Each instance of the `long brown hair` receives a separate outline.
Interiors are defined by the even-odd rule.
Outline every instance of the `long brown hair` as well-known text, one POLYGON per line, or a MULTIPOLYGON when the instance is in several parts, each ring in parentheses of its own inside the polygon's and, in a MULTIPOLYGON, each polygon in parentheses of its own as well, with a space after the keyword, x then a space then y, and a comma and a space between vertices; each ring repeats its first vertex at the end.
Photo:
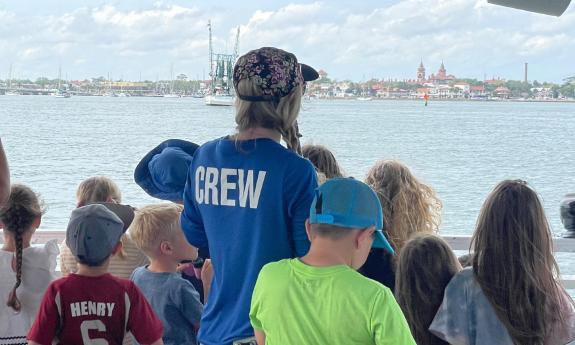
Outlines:
POLYGON ((428 329, 443 299, 445 288, 451 279, 461 268, 460 264, 449 246, 442 238, 431 234, 416 234, 413 238, 406 242, 399 257, 396 275, 395 292, 396 299, 402 310, 410 327, 412 334, 418 345, 442 345, 448 343, 433 335, 428 329))
MULTIPOLYGON (((517 180, 505 180, 498 184, 487 198, 481 210, 472 240, 472 246, 475 253, 473 260, 473 268, 475 276, 487 298, 493 306, 498 317, 508 331, 515 344, 528 345, 543 345, 556 323, 564 323, 565 319, 559 310, 564 310, 562 304, 566 303, 562 289, 558 281, 559 269, 553 255, 551 231, 540 200, 536 192, 523 181, 517 180)), ((567 297, 569 304, 574 302, 567 297)))
POLYGON ((331 151, 324 146, 320 145, 305 144, 302 148, 302 153, 303 157, 307 158, 314 166, 319 173, 323 173, 327 179, 335 178, 339 177, 343 177, 343 175, 335 157, 331 151))
POLYGON ((32 226, 35 220, 42 215, 44 211, 37 195, 27 186, 15 184, 11 186, 11 190, 9 199, 5 205, 0 208, 0 221, 3 225, 4 231, 13 236, 16 246, 15 258, 16 260, 16 282, 8 298, 7 305, 17 311, 21 310, 21 304, 17 296, 16 290, 21 285, 22 279, 23 245, 23 235, 29 231, 33 231, 32 226))
POLYGON ((415 233, 433 233, 438 231, 442 206, 441 202, 432 188, 418 180, 410 171, 408 167, 398 161, 390 160, 384 160, 376 163, 368 173, 365 182, 373 188, 381 202, 384 216, 384 226, 386 234, 396 252, 400 253, 405 242, 415 233))

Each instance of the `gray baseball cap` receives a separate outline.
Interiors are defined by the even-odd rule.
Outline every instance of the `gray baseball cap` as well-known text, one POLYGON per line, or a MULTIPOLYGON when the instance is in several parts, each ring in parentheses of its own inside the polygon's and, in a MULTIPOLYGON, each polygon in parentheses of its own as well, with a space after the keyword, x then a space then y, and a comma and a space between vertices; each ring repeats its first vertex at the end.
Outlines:
POLYGON ((128 206, 115 204, 117 206, 109 207, 105 204, 92 204, 75 209, 72 213, 67 229, 66 238, 66 242, 71 251, 78 260, 87 264, 98 265, 111 255, 112 251, 119 241, 129 224, 125 225, 122 219, 126 219, 123 214, 117 214, 120 212, 126 213, 133 212, 132 208, 128 206))

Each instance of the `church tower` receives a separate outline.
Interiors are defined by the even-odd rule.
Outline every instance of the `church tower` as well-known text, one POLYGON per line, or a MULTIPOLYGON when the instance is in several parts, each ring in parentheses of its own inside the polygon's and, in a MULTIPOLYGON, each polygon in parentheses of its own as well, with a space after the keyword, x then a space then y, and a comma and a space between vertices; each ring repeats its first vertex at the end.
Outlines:
POLYGON ((445 80, 447 76, 445 67, 443 61, 442 62, 437 75, 437 79, 441 80, 445 80))
POLYGON ((425 82, 426 75, 425 74, 425 67, 423 66, 423 62, 421 61, 419 66, 417 70, 417 82, 420 83, 425 82))

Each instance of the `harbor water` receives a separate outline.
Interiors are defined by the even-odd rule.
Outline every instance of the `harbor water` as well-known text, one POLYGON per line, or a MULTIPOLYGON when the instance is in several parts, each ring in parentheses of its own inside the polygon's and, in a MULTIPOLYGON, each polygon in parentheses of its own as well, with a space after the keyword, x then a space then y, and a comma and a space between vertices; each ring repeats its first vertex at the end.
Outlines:
MULTIPOLYGON (((540 193, 554 233, 558 235, 563 231, 559 216, 559 203, 564 194, 575 191, 575 138, 575 103, 497 102, 431 102, 426 108, 422 101, 392 101, 313 100, 304 102, 300 118, 300 130, 303 135, 302 142, 322 144, 331 149, 347 174, 362 180, 372 164, 378 159, 399 159, 408 165, 416 175, 434 188, 444 203, 441 234, 471 235, 480 208, 489 191, 503 178, 520 178, 526 180, 540 193)), ((41 229, 64 230, 70 213, 75 205, 75 190, 80 181, 94 175, 108 175, 120 185, 124 202, 139 207, 157 201, 144 193, 133 181, 133 171, 139 160, 151 149, 167 138, 180 138, 200 143, 235 132, 233 107, 205 107, 202 99, 186 98, 148 98, 74 97, 67 99, 44 96, 0 96, 0 134, 9 158, 13 182, 25 183, 40 193, 47 207, 41 229)), ((561 259, 563 273, 575 274, 575 259, 566 261, 561 259)))

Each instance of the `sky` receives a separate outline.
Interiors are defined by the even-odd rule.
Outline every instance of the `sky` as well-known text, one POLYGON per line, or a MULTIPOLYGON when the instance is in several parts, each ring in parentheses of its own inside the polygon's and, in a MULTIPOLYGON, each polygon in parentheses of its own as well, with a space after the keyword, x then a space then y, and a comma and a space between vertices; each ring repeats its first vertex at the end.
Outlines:
POLYGON ((34 79, 41 76, 57 79, 59 67, 65 79, 82 79, 109 75, 112 79, 139 80, 170 79, 171 65, 175 75, 182 73, 194 80, 208 75, 208 20, 212 22, 214 51, 224 53, 232 53, 237 28, 240 28, 239 54, 263 46, 274 46, 293 52, 300 61, 326 71, 329 77, 337 80, 402 79, 415 78, 418 65, 422 59, 428 74, 436 72, 443 60, 448 73, 461 78, 500 78, 522 80, 525 61, 529 64, 529 80, 560 82, 567 77, 575 75, 575 3, 559 18, 510 9, 488 4, 486 0, 381 0, 277 1, 273 0, 227 1, 69 0, 0 0, 0 79, 7 79, 12 65, 12 77, 34 79))

